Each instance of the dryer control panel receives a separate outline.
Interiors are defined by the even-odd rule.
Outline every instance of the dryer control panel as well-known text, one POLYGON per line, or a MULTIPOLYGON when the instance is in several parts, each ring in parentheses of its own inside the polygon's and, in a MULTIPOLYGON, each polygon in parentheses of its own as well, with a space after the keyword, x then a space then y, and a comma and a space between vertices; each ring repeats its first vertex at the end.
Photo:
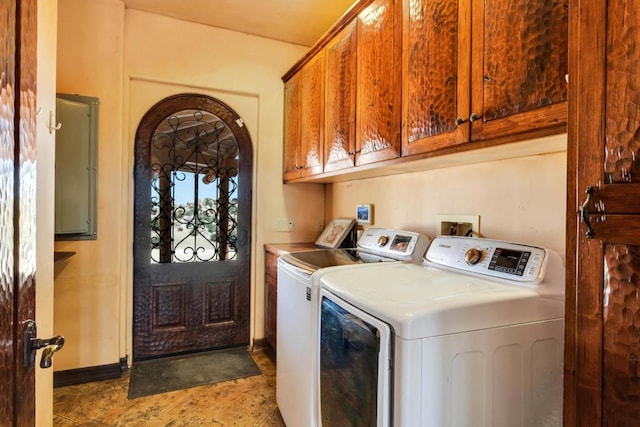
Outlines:
POLYGON ((429 239, 424 235, 419 233, 407 231, 382 228, 369 228, 364 230, 357 243, 357 247, 361 251, 360 256, 367 256, 363 252, 395 260, 420 262, 425 252, 429 239))
POLYGON ((425 260, 438 266, 520 282, 538 282, 543 279, 547 257, 547 250, 540 247, 496 240, 468 237, 443 236, 434 238, 425 255, 425 260))

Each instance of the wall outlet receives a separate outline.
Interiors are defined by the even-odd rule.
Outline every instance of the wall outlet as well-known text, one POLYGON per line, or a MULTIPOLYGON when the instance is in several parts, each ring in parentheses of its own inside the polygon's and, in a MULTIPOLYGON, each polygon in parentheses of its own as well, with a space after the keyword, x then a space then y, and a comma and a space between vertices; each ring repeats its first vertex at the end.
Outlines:
POLYGON ((288 219, 285 219, 281 218, 276 221, 276 231, 281 232, 289 232, 293 231, 294 224, 292 220, 288 219))
POLYGON ((480 237, 480 216, 476 215, 451 215, 448 214, 444 215, 437 215, 436 224, 436 234, 441 235, 470 236, 480 237))

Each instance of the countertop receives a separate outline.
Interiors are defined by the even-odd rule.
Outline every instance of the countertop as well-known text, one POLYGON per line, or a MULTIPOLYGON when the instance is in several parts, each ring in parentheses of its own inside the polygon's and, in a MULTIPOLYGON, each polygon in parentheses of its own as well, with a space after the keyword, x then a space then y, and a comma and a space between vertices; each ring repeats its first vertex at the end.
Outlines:
POLYGON ((299 252, 313 250, 320 248, 312 242, 308 242, 304 243, 269 243, 264 245, 265 252, 278 256, 289 253, 294 252, 299 252))

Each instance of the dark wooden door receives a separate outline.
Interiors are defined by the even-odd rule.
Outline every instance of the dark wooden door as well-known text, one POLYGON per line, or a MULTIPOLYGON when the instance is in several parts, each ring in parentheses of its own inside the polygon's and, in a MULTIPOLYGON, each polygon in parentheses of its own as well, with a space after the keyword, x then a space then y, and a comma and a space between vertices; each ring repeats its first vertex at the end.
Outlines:
POLYGON ((134 360, 248 344, 250 311, 250 241, 252 197, 252 144, 247 130, 241 118, 226 105, 208 96, 189 94, 182 94, 165 99, 151 108, 143 118, 136 133, 134 263, 134 360))
POLYGON ((558 127, 563 131, 566 124, 567 96, 567 84, 565 78, 567 72, 568 0, 558 0, 534 2, 513 2, 500 0, 472 1, 471 44, 472 65, 471 86, 471 116, 462 116, 471 122, 471 140, 481 140, 534 131, 540 133, 558 133, 558 127))
POLYGON ((360 165, 399 157, 401 146, 400 136, 401 102, 401 58, 402 40, 401 25, 402 8, 399 0, 375 0, 359 13, 357 21, 357 80, 356 165, 360 165))
POLYGON ((570 87, 569 100, 567 272, 564 426, 637 426, 640 418, 640 64, 640 0, 577 0, 570 3, 569 74, 570 87))
POLYGON ((35 319, 35 245, 35 193, 36 175, 35 148, 36 48, 36 0, 3 0, 0 5, 0 254, 0 424, 8 426, 27 426, 35 424, 35 371, 33 366, 25 367, 23 357, 23 334, 27 321, 35 319))

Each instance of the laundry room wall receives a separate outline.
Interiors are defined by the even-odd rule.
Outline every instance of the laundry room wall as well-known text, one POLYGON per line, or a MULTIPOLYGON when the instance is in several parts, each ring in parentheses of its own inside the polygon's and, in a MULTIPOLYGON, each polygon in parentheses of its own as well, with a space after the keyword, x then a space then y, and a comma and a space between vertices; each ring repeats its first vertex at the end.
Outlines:
MULTIPOLYGON (((460 166, 331 184, 327 186, 327 217, 355 216, 355 205, 369 203, 374 205, 374 226, 399 228, 422 232, 430 236, 436 235, 436 214, 480 215, 480 236, 541 245, 559 252, 564 258, 565 246, 566 191, 566 151, 559 151, 540 155, 485 162, 460 166)), ((566 148, 566 134, 552 137, 561 141, 566 148)))
POLYGON ((225 101, 246 119, 254 147, 254 166, 252 252, 252 338, 263 338, 264 274, 263 244, 269 242, 313 241, 317 236, 317 223, 324 220, 324 185, 291 186, 282 184, 283 88, 281 77, 309 48, 126 9, 122 0, 59 0, 58 25, 57 91, 100 97, 98 172, 98 240, 82 242, 56 242, 56 250, 77 252, 74 256, 55 269, 54 315, 55 331, 67 336, 65 348, 56 356, 55 371, 118 363, 120 357, 131 356, 132 286, 133 136, 142 114, 165 96, 184 91, 209 94, 225 101), (294 232, 276 232, 278 218, 291 218, 294 222, 294 232))

